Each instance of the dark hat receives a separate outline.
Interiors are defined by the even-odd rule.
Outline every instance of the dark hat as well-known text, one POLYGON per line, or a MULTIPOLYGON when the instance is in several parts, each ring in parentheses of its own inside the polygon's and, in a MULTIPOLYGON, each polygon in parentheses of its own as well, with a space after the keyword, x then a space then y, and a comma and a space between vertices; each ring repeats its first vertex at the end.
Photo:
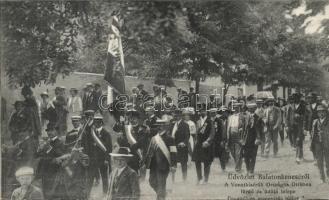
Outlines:
POLYGON ((132 157, 133 155, 131 153, 130 149, 127 147, 120 147, 116 149, 111 153, 110 152, 110 156, 115 157, 132 157))
POLYGON ((142 87, 144 87, 144 84, 141 83, 137 85, 137 88, 142 87))
POLYGON ((48 123, 45 131, 49 132, 48 131, 58 130, 58 128, 55 123, 48 123))
POLYGON ((13 104, 15 107, 19 105, 25 105, 25 102, 23 101, 15 101, 15 103, 13 104))
POLYGON ((70 88, 70 91, 78 91, 78 89, 73 87, 74 88, 70 88))
POLYGON ((317 111, 327 111, 327 107, 325 105, 321 104, 317 106, 317 111))
POLYGON ((93 115, 95 114, 95 111, 93 110, 88 110, 84 111, 85 116, 86 115, 90 115, 88 116, 93 115))
POLYGON ((32 95, 33 93, 33 92, 29 86, 24 86, 21 91, 21 93, 23 96, 28 95, 32 95))
POLYGON ((247 103, 246 107, 247 105, 247 108, 257 108, 257 104, 255 103, 247 103))
POLYGON ((269 98, 265 100, 265 103, 274 102, 275 102, 275 99, 273 98, 269 98))
POLYGON ((42 97, 43 96, 48 96, 49 98, 49 94, 47 92, 43 92, 39 95, 42 97))
POLYGON ((293 99, 301 99, 302 95, 301 93, 296 93, 292 94, 293 99))
POLYGON ((182 110, 178 108, 177 107, 174 111, 174 114, 182 114, 182 110))
POLYGON ((100 87, 101 85, 99 83, 95 83, 94 86, 96 87, 100 87))

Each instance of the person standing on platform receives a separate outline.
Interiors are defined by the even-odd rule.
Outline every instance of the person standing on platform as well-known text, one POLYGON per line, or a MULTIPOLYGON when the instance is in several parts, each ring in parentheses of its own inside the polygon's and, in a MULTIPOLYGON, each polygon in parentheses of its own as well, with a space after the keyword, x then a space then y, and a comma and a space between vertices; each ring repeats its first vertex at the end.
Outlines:
POLYGON ((150 173, 149 180, 150 185, 157 194, 157 200, 166 200, 166 184, 168 175, 170 171, 175 172, 177 164, 176 163, 176 157, 177 151, 174 139, 170 136, 171 132, 168 132, 170 124, 170 121, 166 120, 157 120, 155 125, 159 127, 157 134, 153 136, 150 142, 146 156, 144 161, 146 168, 150 169, 150 173))
POLYGON ((225 171, 226 167, 226 163, 227 157, 225 147, 226 141, 227 143, 227 138, 226 131, 225 133, 226 127, 224 126, 224 122, 219 115, 218 117, 217 114, 218 109, 216 108, 212 108, 210 111, 210 117, 213 122, 215 131, 214 142, 214 157, 218 157, 220 161, 220 165, 222 170, 225 171))
POLYGON ((207 115, 206 106, 201 107, 200 115, 201 115, 198 121, 197 122, 197 129, 196 142, 194 150, 192 156, 192 161, 194 161, 196 166, 197 178, 197 184, 207 184, 208 182, 210 172, 210 168, 213 160, 213 142, 215 134, 215 130, 213 122, 207 115), (202 171, 202 162, 204 166, 204 178, 203 180, 202 171))

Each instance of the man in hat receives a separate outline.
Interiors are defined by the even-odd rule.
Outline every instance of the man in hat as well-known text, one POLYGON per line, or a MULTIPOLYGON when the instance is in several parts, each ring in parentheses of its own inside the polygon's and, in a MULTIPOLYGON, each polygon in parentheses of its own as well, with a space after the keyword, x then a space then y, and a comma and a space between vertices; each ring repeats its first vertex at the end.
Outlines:
MULTIPOLYGON (((318 119, 317 108, 320 104, 318 103, 316 97, 318 96, 314 93, 310 93, 307 97, 307 101, 308 103, 306 107, 307 113, 307 119, 305 125, 305 130, 311 133, 312 127, 314 120, 318 119)), ((312 140, 310 150, 311 150, 313 154, 313 157, 316 161, 316 153, 312 134, 311 136, 312 140)))
POLYGON ((37 187, 31 184, 34 178, 34 172, 33 168, 29 167, 21 167, 16 171, 15 175, 17 180, 21 186, 13 191, 11 198, 11 200, 23 200, 21 199, 28 200, 43 200, 44 198, 41 190, 37 187))
POLYGON ((141 83, 137 85, 138 93, 139 98, 143 100, 147 95, 148 97, 148 91, 147 93, 144 89, 144 84, 141 83))
POLYGON ((254 103, 249 103, 247 104, 248 112, 248 122, 247 129, 243 137, 243 142, 244 160, 246 165, 247 173, 248 174, 253 175, 255 166, 258 147, 259 144, 261 143, 260 138, 260 134, 262 130, 263 126, 262 125, 262 120, 255 112, 257 105, 254 103))
POLYGON ((65 150, 64 143, 59 139, 58 134, 58 130, 53 124, 48 124, 46 131, 49 139, 45 142, 41 144, 36 155, 41 158, 37 170, 37 178, 41 178, 42 190, 46 199, 52 199, 59 198, 67 196, 66 195, 63 184, 58 177, 60 178, 59 173, 61 169, 61 161, 60 157, 65 154, 65 150))
MULTIPOLYGON (((182 118, 182 112, 179 108, 174 111, 174 118, 172 122, 171 135, 174 138, 177 150, 177 162, 181 163, 182 171, 183 181, 186 181, 187 176, 187 172, 188 152, 189 141, 190 135, 190 131, 189 126, 182 118)), ((173 175, 173 180, 174 178, 174 173, 173 175)))
POLYGON ((68 111, 69 111, 71 115, 81 115, 83 110, 81 97, 78 94, 78 89, 76 88, 71 88, 70 91, 70 95, 71 95, 68 100, 68 111))
POLYGON ((112 139, 110 134, 103 126, 103 118, 101 114, 96 114, 93 119, 91 125, 86 127, 86 132, 83 136, 83 142, 87 148, 85 149, 85 153, 89 156, 90 162, 88 173, 88 194, 89 194, 94 183, 94 179, 100 171, 102 181, 103 189, 103 193, 106 194, 108 187, 108 173, 110 165, 110 160, 108 156, 108 153, 112 152, 112 139))
POLYGON ((154 136, 155 134, 156 136, 157 130, 157 126, 155 126, 156 121, 159 119, 155 114, 154 109, 154 107, 149 106, 145 108, 146 118, 144 121, 144 125, 148 127, 150 135, 150 138, 154 136))
POLYGON ((197 129, 196 142, 192 156, 192 161, 194 161, 196 166, 197 178, 197 184, 207 184, 208 182, 210 171, 210 167, 212 163, 213 159, 213 141, 215 134, 215 130, 213 122, 207 114, 206 108, 204 105, 200 110, 200 117, 198 121, 197 122, 197 129), (202 170, 201 166, 203 162, 204 168, 204 180, 202 174, 202 170))
POLYGON ((266 100, 267 107, 265 111, 265 119, 264 123, 266 128, 265 137, 265 157, 269 157, 270 147, 273 142, 273 152, 274 156, 276 156, 278 152, 278 139, 279 129, 281 125, 282 122, 281 117, 281 110, 273 104, 275 104, 275 100, 274 98, 270 98, 266 100))
POLYGON ((27 165, 31 164, 32 161, 38 145, 38 139, 41 134, 41 128, 39 112, 39 107, 37 102, 33 94, 33 92, 29 86, 24 86, 22 89, 21 93, 24 97, 25 98, 24 105, 24 111, 23 111, 26 116, 26 118, 28 121, 26 124, 26 130, 23 132, 26 132, 28 136, 32 137, 31 138, 27 140, 25 144, 28 148, 29 149, 25 152, 26 154, 25 160, 27 165))
POLYGON ((190 103, 189 107, 191 107, 195 108, 196 104, 196 94, 193 87, 190 87, 189 95, 190 101, 190 103))
POLYGON ((125 147, 120 147, 114 151, 110 154, 112 158, 115 169, 111 172, 110 176, 109 189, 105 199, 115 200, 130 199, 138 200, 140 197, 140 187, 137 174, 134 170, 129 167, 127 163, 129 159, 133 156, 130 152, 129 148, 125 147))
POLYGON ((27 116, 24 112, 24 102, 22 101, 16 101, 14 104, 15 111, 14 109, 14 111, 11 115, 9 119, 9 129, 11 133, 11 138, 14 145, 28 135, 23 134, 28 128, 28 120, 27 116), (20 137, 24 136, 23 137, 23 138, 20 137))
POLYGON ((291 147, 295 148, 295 143, 291 129, 292 129, 292 125, 289 123, 293 120, 288 117, 292 118, 292 115, 288 115, 289 112, 288 112, 294 105, 294 100, 292 95, 291 94, 288 98, 288 104, 285 106, 284 119, 285 130, 287 134, 291 147))
POLYGON ((191 157, 193 152, 193 151, 195 143, 196 138, 196 134, 197 130, 196 131, 196 126, 195 122, 191 119, 191 116, 195 114, 194 108, 193 107, 189 107, 185 109, 183 109, 182 114, 183 120, 188 124, 190 133, 189 146, 189 153, 191 157))
POLYGON ((47 120, 46 118, 45 120, 45 113, 47 109, 51 106, 50 103, 51 103, 49 99, 49 94, 47 92, 43 92, 40 94, 41 100, 40 105, 41 121, 41 126, 43 130, 44 130, 47 120))
POLYGON ((86 92, 85 92, 82 100, 83 104, 83 111, 90 110, 96 111, 98 107, 98 100, 96 94, 94 90, 94 85, 91 83, 87 83, 86 86, 86 92))
POLYGON ((77 115, 73 115, 72 117, 71 115, 71 121, 73 128, 73 129, 68 132, 67 133, 65 139, 65 144, 68 145, 77 141, 75 140, 80 136, 78 135, 81 127, 81 118, 82 120, 81 116, 77 115))
POLYGON ((314 120, 312 131, 314 147, 315 152, 316 150, 317 159, 317 163, 320 174, 321 177, 320 177, 323 182, 329 182, 328 175, 329 177, 329 125, 328 112, 327 108, 323 105, 318 105, 317 108, 317 113, 319 117, 319 118, 314 120), (326 174, 325 171, 325 167, 326 169, 326 174))
POLYGON ((294 102, 288 110, 287 117, 287 126, 289 127, 289 131, 291 131, 294 143, 296 147, 296 161, 298 165, 302 160, 303 158, 303 150, 304 132, 304 128, 306 117, 306 108, 304 104, 301 100, 302 95, 298 93, 294 93, 296 94, 293 94, 293 98, 294 102))
POLYGON ((150 185, 157 194, 157 200, 164 200, 166 196, 166 182, 170 171, 175 172, 177 164, 176 161, 176 157, 177 151, 174 139, 169 135, 172 134, 168 131, 170 126, 170 121, 166 120, 157 120, 156 125, 159 127, 156 135, 152 137, 148 149, 144 162, 147 169, 150 169, 150 173, 149 180, 150 185))
POLYGON ((248 121, 247 114, 246 116, 245 112, 241 112, 241 108, 242 104, 240 103, 234 103, 232 104, 233 110, 232 109, 233 113, 228 119, 227 124, 227 133, 228 147, 235 162, 235 169, 236 173, 241 171, 242 163, 242 155, 243 139, 243 135, 245 134, 248 121))
POLYGON ((260 132, 261 148, 261 156, 264 156, 265 150, 265 123, 265 115, 264 100, 262 99, 256 99, 256 103, 257 107, 255 111, 255 113, 261 120, 261 125, 262 127, 260 132))
MULTIPOLYGON (((222 120, 222 117, 217 115, 218 110, 216 109, 218 108, 213 108, 209 110, 210 116, 210 117, 213 122, 215 131, 214 142, 214 157, 218 157, 220 162, 220 163, 221 168, 224 172, 226 168, 227 155, 225 147, 227 140, 227 136, 225 130, 226 129, 224 120, 222 120)), ((225 108, 223 106, 221 109, 221 110, 223 114, 225 108)))
POLYGON ((55 95, 56 95, 52 103, 53 103, 56 112, 57 118, 56 125, 58 128, 60 136, 64 136, 66 134, 67 130, 67 116, 68 112, 67 107, 67 100, 64 94, 65 94, 65 89, 62 87, 56 87, 55 90, 55 95))

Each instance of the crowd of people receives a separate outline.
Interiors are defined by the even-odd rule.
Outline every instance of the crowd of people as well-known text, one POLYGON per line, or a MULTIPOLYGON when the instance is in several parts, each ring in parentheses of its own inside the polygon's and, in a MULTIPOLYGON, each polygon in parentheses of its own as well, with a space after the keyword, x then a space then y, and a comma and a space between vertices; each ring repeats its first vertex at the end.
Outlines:
POLYGON ((140 84, 131 90, 136 98, 131 102, 126 102, 120 111, 115 114, 115 121, 110 131, 105 128, 104 112, 98 104, 98 100, 102 93, 99 84, 86 84, 81 98, 76 88, 71 88, 69 99, 65 94, 65 87, 56 87, 54 99, 50 99, 48 92, 40 93, 41 100, 36 100, 30 87, 24 87, 21 92, 26 101, 15 101, 15 110, 9 121, 9 128, 14 148, 7 148, 2 151, 4 161, 11 164, 5 172, 6 179, 4 183, 8 185, 21 185, 12 192, 11 199, 83 200, 89 198, 93 185, 101 183, 104 199, 141 199, 140 182, 145 180, 147 169, 149 169, 149 183, 157 195, 157 199, 165 199, 167 194, 166 183, 170 173, 174 185, 177 166, 181 168, 183 182, 188 179, 189 162, 194 162, 197 185, 208 184, 212 162, 218 157, 221 169, 225 171, 229 159, 233 158, 236 174, 245 172, 249 175, 253 175, 257 169, 256 162, 259 145, 261 158, 269 159, 272 147, 273 157, 277 157, 279 153, 279 143, 288 138, 292 150, 296 151, 296 164, 302 164, 304 158, 303 149, 305 136, 309 135, 311 139, 311 151, 323 182, 329 182, 329 130, 328 105, 321 97, 313 92, 304 97, 301 93, 295 93, 288 97, 287 102, 283 99, 267 98, 233 98, 223 106, 223 101, 217 101, 215 95, 210 95, 209 102, 199 103, 192 87, 189 93, 179 90, 177 104, 173 104, 173 99, 166 95, 165 89, 157 86, 152 87, 154 94, 149 95, 140 84), (68 130, 67 118, 71 119, 72 130, 68 130), (17 178, 10 183, 11 177, 17 178), (243 162, 247 168, 243 171, 243 162), (33 179, 40 188, 33 184, 33 179))

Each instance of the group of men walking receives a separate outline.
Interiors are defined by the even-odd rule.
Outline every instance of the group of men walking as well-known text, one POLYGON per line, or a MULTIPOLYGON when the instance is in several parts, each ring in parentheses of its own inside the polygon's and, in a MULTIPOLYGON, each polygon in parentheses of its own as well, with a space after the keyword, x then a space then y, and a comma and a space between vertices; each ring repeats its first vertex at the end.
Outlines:
MULTIPOLYGON (((259 145, 262 158, 268 158, 272 144, 274 157, 278 155, 278 142, 280 136, 282 142, 286 135, 289 139, 291 145, 296 151, 296 162, 300 164, 303 160, 303 143, 305 135, 309 133, 312 139, 311 149, 320 171, 321 179, 326 182, 329 168, 328 146, 329 142, 329 122, 327 118, 327 107, 317 99, 315 94, 307 95, 306 101, 302 101, 302 95, 297 93, 289 97, 288 104, 277 105, 275 98, 244 100, 232 100, 227 107, 223 105, 213 105, 197 103, 195 107, 174 105, 164 110, 156 110, 160 107, 154 102, 136 105, 127 103, 113 126, 113 130, 107 130, 104 126, 104 120, 99 107, 94 105, 96 94, 93 89, 87 89, 83 101, 77 97, 75 90, 71 93, 72 97, 66 102, 62 92, 58 91, 57 95, 52 102, 48 102, 41 115, 48 123, 46 127, 47 139, 40 142, 41 128, 36 102, 30 89, 25 87, 22 92, 27 101, 15 103, 16 111, 10 121, 10 127, 13 143, 20 149, 19 156, 20 163, 16 166, 25 166, 16 175, 17 179, 24 189, 15 190, 12 199, 16 199, 20 192, 27 191, 30 183, 21 182, 20 176, 34 176, 35 180, 40 180, 42 194, 37 198, 81 200, 89 198, 93 185, 101 179, 103 195, 105 199, 140 199, 140 189, 139 182, 145 180, 147 168, 149 171, 149 183, 157 195, 157 199, 166 199, 166 182, 170 173, 174 183, 177 165, 181 167, 183 182, 188 179, 188 164, 190 159, 194 162, 198 184, 208 184, 211 166, 214 159, 219 158, 221 168, 224 172, 231 156, 234 160, 236 173, 241 173, 244 161, 247 174, 252 175, 255 171, 257 153, 259 145), (66 131, 66 122, 60 113, 68 107, 63 105, 70 105, 72 130, 66 131), (39 159, 37 165, 27 161, 39 159), (33 174, 27 165, 35 168, 33 174), (116 135, 116 141, 112 140, 112 135, 116 135), (65 123, 61 125, 60 120, 65 123), (324 164, 326 163, 326 174, 324 164)), ((147 94, 140 85, 134 92, 145 96, 147 94)))

